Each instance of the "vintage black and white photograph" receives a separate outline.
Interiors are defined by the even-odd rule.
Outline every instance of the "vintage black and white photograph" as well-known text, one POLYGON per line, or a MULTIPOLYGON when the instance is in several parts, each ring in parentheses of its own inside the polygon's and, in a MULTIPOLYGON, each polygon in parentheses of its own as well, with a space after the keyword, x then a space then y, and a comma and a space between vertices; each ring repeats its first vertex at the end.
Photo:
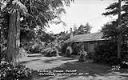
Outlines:
POLYGON ((128 0, 0 0, 0 44, 0 80, 128 80, 128 0))

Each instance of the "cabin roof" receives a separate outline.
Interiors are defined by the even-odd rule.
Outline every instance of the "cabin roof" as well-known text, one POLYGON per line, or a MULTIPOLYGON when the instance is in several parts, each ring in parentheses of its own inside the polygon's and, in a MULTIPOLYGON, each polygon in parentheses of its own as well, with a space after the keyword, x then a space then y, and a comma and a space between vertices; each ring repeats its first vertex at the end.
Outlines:
POLYGON ((103 33, 101 32, 97 32, 99 33, 92 33, 84 34, 76 35, 66 41, 67 42, 82 42, 95 41, 106 40, 104 39, 103 38, 103 33))

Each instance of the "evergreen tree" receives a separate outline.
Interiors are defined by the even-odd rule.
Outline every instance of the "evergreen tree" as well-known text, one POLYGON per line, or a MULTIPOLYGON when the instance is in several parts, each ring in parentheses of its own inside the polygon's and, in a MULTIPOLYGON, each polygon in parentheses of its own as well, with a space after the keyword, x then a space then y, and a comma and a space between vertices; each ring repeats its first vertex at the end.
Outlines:
POLYGON ((15 58, 16 60, 16 54, 17 56, 19 52, 20 38, 20 29, 22 28, 26 30, 27 28, 27 30, 31 30, 32 31, 36 26, 40 26, 40 28, 43 28, 48 25, 49 21, 54 20, 52 19, 58 18, 59 20, 59 14, 65 10, 63 8, 65 4, 68 5, 70 4, 70 0, 1 0, 0 2, 1 12, 4 12, 8 14, 9 16, 9 21, 8 32, 7 30, 8 34, 8 40, 7 40, 8 42, 7 49, 8 47, 7 51, 8 61, 10 61, 11 63, 11 61, 15 63, 16 62, 15 58), (22 17, 22 21, 21 19, 22 17))
MULTIPOLYGON (((123 52, 127 53, 127 49, 126 49, 128 45, 127 40, 128 42, 128 1, 126 0, 125 1, 123 0, 122 3, 123 3, 121 7, 121 21, 119 27, 120 25, 120 29, 119 30, 118 24, 119 20, 118 19, 114 19, 116 20, 110 22, 105 25, 104 26, 102 29, 103 34, 104 32, 104 37, 105 37, 113 41, 115 45, 116 44, 118 43, 118 39, 119 37, 117 36, 121 35, 121 54, 123 52)), ((107 12, 103 13, 103 15, 108 16, 110 15, 114 16, 118 15, 119 9, 118 10, 119 5, 120 4, 116 2, 112 4, 106 8, 107 12)))
POLYGON ((83 34, 90 33, 91 27, 88 22, 87 24, 86 22, 86 25, 80 25, 80 27, 79 28, 74 30, 74 34, 83 34))

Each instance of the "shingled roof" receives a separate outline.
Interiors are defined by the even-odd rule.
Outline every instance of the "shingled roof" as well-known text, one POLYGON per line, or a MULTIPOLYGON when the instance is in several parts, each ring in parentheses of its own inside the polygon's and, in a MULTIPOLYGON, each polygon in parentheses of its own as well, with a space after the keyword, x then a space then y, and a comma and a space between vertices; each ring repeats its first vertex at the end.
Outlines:
POLYGON ((97 33, 92 33, 86 34, 76 35, 72 37, 72 38, 67 41, 68 42, 84 42, 93 41, 106 40, 101 37, 103 37, 103 33, 101 32, 97 33))

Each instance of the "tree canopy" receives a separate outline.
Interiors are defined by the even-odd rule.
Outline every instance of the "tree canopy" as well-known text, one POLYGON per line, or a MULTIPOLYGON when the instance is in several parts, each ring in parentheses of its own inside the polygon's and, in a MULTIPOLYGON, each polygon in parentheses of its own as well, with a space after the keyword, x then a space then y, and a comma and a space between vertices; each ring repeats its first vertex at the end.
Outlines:
MULTIPOLYGON (((4 32, 2 33, 7 33, 7 29, 9 25, 7 24, 6 25, 5 27, 5 23, 10 23, 9 22, 9 16, 6 15, 8 15, 13 12, 13 11, 18 9, 19 10, 23 13, 19 14, 21 15, 20 20, 20 24, 21 30, 24 30, 21 32, 28 32, 29 30, 30 35, 33 35, 34 37, 34 27, 35 29, 37 25, 42 31, 42 27, 43 28, 47 26, 48 27, 49 22, 54 20, 55 18, 58 19, 58 22, 62 22, 61 18, 60 18, 59 14, 64 13, 65 13, 64 5, 69 6, 71 2, 72 1, 74 0, 2 0, 0 1, 1 5, 1 15, 4 17, 1 17, 1 24, 2 26, 0 27, 4 27, 5 30, 3 30, 4 32)), ((21 34, 22 36, 22 33, 21 34)), ((7 38, 7 35, 6 36, 7 38)))
MULTIPOLYGON (((116 51, 118 50, 118 58, 122 58, 122 54, 124 56, 127 54, 128 50, 127 51, 128 45, 128 1, 126 0, 122 0, 121 10, 120 19, 118 19, 120 18, 114 20, 110 22, 107 23, 107 25, 106 23, 102 29, 103 34, 104 32, 104 37, 107 38, 112 41, 114 45, 112 46, 113 48, 115 44, 117 46, 117 50, 116 51)), ((118 15, 118 18, 119 16, 119 3, 115 3, 117 2, 114 3, 110 5, 105 9, 108 10, 104 13, 103 14, 103 15, 108 16, 113 15, 111 16, 115 16, 118 15)))
MULTIPOLYGON (((121 20, 120 29, 117 29, 118 25, 118 19, 117 19, 106 24, 104 26, 102 30, 104 33, 104 37, 108 37, 111 38, 109 37, 117 39, 117 35, 121 33, 123 37, 124 35, 124 38, 127 38, 128 36, 128 1, 126 0, 121 2, 123 3, 123 4, 121 8, 122 8, 121 11, 121 20)), ((119 4, 115 2, 115 3, 112 4, 106 8, 107 12, 103 13, 103 15, 108 16, 112 15, 115 16, 118 14, 118 10, 120 10, 118 8, 119 4)))
POLYGON ((86 23, 86 25, 80 25, 77 30, 76 26, 75 28, 74 26, 74 32, 72 32, 76 35, 79 34, 83 34, 90 33, 91 28, 92 28, 89 23, 86 23))
MULTIPOLYGON (((55 18, 61 21, 62 22, 59 15, 60 14, 63 12, 65 12, 64 5, 69 6, 71 1, 74 1, 72 0, 0 0, 0 6, 1 8, 0 15, 2 15, 2 17, 0 21, 1 26, 2 26, 1 28, 3 32, 3 34, 7 33, 8 41, 8 50, 12 50, 7 52, 10 56, 11 58, 15 58, 11 56, 15 56, 19 49, 18 50, 17 42, 20 42, 19 37, 22 38, 26 36, 20 36, 20 31, 20 29, 22 33, 31 35, 32 34, 31 38, 32 37, 36 34, 35 29, 38 26, 40 30, 41 30, 47 26, 48 26, 50 20, 51 21, 55 19, 55 18), (7 25, 4 24, 7 23, 7 25), (8 15, 7 17, 5 16, 8 15), (28 32, 30 33, 27 33, 28 32), (12 45, 14 46, 11 46, 12 45), (11 54, 12 53, 14 54, 11 54)), ((5 37, 4 35, 3 37, 5 37)), ((7 39, 6 37, 5 39, 7 39)))

